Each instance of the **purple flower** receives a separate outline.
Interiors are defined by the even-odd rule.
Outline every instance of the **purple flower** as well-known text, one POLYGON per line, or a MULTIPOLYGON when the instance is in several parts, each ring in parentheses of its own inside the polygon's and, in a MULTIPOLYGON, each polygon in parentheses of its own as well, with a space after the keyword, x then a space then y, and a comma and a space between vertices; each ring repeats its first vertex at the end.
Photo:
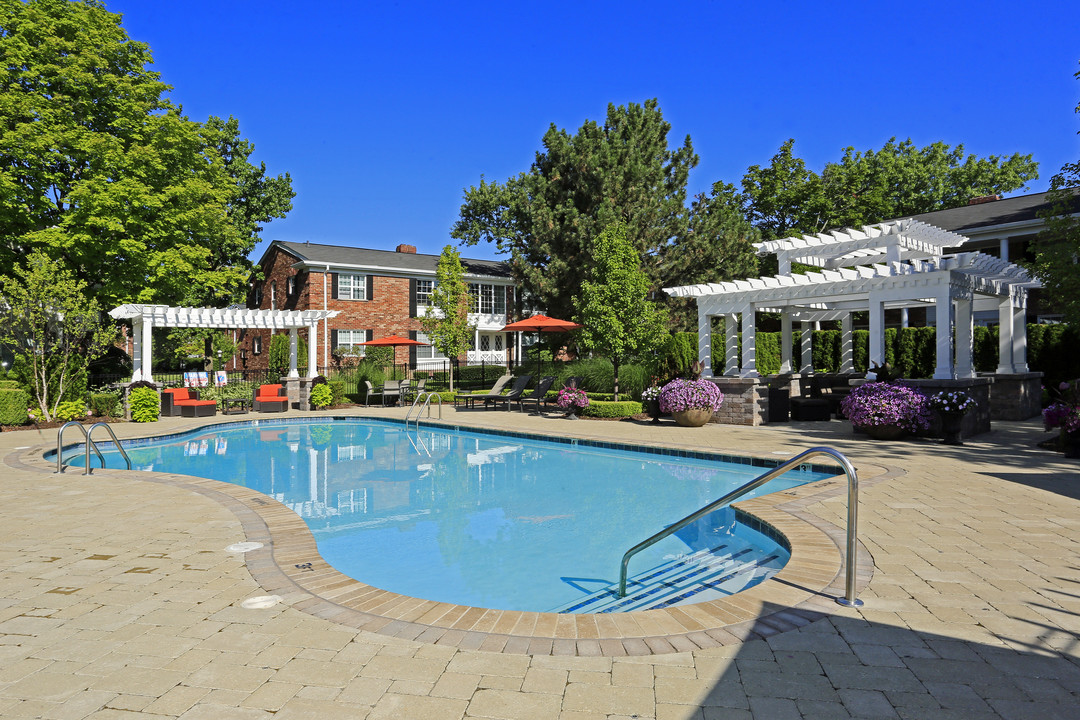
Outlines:
POLYGON ((857 387, 841 402, 841 407, 846 417, 857 427, 897 426, 912 432, 929 428, 931 420, 928 398, 920 392, 906 386, 880 382, 870 382, 857 387))
POLYGON ((586 392, 576 387, 565 387, 559 391, 556 402, 559 407, 565 410, 576 409, 580 409, 588 406, 590 402, 586 392))
POLYGON ((723 394, 715 383, 705 379, 693 380, 687 380, 679 378, 668 383, 660 390, 659 406, 662 413, 680 412, 695 408, 716 411, 720 406, 724 398, 723 394))

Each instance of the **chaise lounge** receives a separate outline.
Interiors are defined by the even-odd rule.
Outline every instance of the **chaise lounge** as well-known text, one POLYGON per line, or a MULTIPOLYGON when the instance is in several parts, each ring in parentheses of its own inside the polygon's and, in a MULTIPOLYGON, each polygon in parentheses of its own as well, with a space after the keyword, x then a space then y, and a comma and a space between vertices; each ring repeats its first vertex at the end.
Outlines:
POLYGON ((266 384, 259 386, 257 390, 253 392, 253 398, 252 407, 255 412, 283 412, 289 409, 289 401, 287 396, 281 394, 282 390, 282 384, 266 384))

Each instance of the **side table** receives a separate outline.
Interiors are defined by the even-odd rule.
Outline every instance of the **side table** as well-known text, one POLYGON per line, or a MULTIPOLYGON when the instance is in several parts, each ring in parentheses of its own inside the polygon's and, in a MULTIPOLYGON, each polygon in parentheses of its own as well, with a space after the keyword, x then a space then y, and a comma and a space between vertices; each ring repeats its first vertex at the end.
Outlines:
POLYGON ((237 414, 245 414, 249 412, 251 405, 251 400, 246 398, 222 398, 222 414, 228 415, 237 414))

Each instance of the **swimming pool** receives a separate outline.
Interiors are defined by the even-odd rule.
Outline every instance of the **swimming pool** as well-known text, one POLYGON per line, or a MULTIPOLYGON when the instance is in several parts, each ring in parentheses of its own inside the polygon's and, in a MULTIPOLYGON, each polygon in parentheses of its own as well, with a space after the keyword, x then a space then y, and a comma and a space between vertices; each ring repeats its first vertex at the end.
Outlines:
MULTIPOLYGON (((736 520, 732 509, 716 512, 637 556, 631 564, 631 594, 621 601, 612 595, 622 553, 633 544, 761 473, 766 463, 744 460, 726 463, 690 452, 680 456, 589 444, 545 441, 533 438, 430 427, 408 431, 401 424, 375 420, 305 420, 239 422, 152 441, 124 442, 136 468, 193 475, 236 483, 276 498, 302 516, 314 535, 321 555, 338 570, 363 582, 401 594, 457 604, 515 610, 600 613, 661 607, 725 596, 761 581, 781 568, 789 555, 779 536, 769 537, 736 520)), ((807 468, 789 472, 757 493, 773 492, 835 474, 807 468)), ((110 468, 120 463, 107 455, 110 468)))

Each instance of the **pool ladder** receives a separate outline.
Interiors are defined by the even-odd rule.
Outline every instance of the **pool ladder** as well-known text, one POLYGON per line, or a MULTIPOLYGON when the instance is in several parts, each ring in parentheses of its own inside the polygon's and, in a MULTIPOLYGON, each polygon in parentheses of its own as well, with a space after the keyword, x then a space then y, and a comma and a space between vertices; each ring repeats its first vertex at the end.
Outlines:
POLYGON ((618 591, 618 598, 626 597, 628 563, 634 555, 710 513, 736 500, 789 470, 805 463, 807 459, 821 454, 831 457, 840 463, 848 479, 848 509, 845 565, 846 573, 845 595, 835 599, 838 604, 851 607, 860 606, 864 603, 856 598, 857 532, 858 485, 857 472, 844 455, 829 447, 813 447, 797 455, 664 529, 629 549, 622 558, 618 591))
POLYGON ((413 420, 416 427, 418 428, 420 417, 424 410, 427 409, 427 417, 431 418, 431 412, 430 401, 434 396, 438 401, 439 414, 438 418, 442 420, 442 405, 441 394, 437 392, 418 393, 408 411, 405 420, 406 429, 411 419, 414 408, 415 410, 419 404, 419 409, 416 416, 413 420))
POLYGON ((125 460, 128 470, 132 470, 132 462, 119 440, 109 425, 103 422, 99 422, 92 425, 88 431, 77 421, 69 421, 59 429, 57 443, 57 466, 56 473, 63 473, 64 469, 62 454, 62 439, 65 430, 70 427, 76 427, 83 432, 85 440, 85 454, 83 475, 89 475, 93 472, 90 462, 90 452, 93 451, 101 462, 102 468, 105 468, 105 459, 92 438, 93 431, 99 427, 104 428, 111 437, 114 444, 125 460))

